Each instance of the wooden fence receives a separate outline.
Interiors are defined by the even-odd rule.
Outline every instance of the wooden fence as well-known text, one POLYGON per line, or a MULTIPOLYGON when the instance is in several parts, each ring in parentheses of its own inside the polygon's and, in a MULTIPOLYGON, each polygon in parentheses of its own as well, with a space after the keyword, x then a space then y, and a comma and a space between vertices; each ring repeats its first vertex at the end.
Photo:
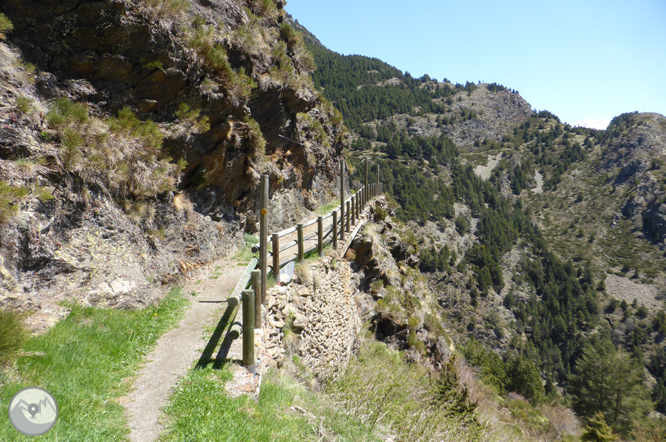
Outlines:
MULTIPOLYGON (((254 338, 254 330, 261 327, 261 306, 266 304, 266 287, 269 266, 274 277, 279 278, 280 268, 293 261, 302 262, 306 254, 316 250, 319 256, 323 256, 324 246, 331 243, 334 249, 338 249, 338 239, 344 243, 353 226, 361 217, 362 211, 371 200, 383 193, 383 186, 379 181, 379 168, 377 164, 377 183, 368 183, 368 163, 366 159, 365 166, 365 185, 348 198, 344 200, 344 181, 345 163, 341 162, 340 184, 341 188, 341 207, 327 214, 270 235, 267 228, 268 216, 268 175, 262 175, 260 185, 260 225, 259 258, 252 259, 229 298, 228 307, 233 311, 229 321, 233 322, 242 301, 243 308, 243 323, 242 327, 243 343, 243 363, 252 373, 255 369, 254 338), (291 236, 296 232, 296 239, 284 241, 285 237, 291 236), (314 231, 306 234, 307 229, 314 231), (313 245, 306 248, 310 241, 313 245), (247 289, 251 281, 252 288, 247 289), (316 225, 316 229, 308 229, 316 225), (268 252, 270 244, 271 253, 268 252)), ((240 324, 234 323, 229 331, 237 337, 240 332, 240 324)))

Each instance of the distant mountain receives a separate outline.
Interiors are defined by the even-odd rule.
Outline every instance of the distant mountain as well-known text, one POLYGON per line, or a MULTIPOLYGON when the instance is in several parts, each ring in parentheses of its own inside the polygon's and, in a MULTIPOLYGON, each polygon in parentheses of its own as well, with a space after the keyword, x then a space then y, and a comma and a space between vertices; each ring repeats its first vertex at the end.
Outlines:
MULTIPOLYGON (((444 325, 457 332, 461 342, 474 337, 500 352, 521 351, 539 366, 544 380, 553 381, 573 396, 576 387, 569 382, 578 374, 575 369, 585 347, 601 345, 591 337, 598 335, 633 355, 657 381, 647 384, 657 409, 666 413, 666 362, 663 338, 666 334, 666 253, 666 124, 659 114, 624 114, 615 118, 605 130, 570 126, 548 111, 536 112, 517 92, 497 84, 454 84, 429 77, 414 78, 377 59, 357 55, 345 56, 329 50, 304 29, 303 33, 318 67, 312 74, 316 86, 342 112, 354 135, 349 158, 357 166, 365 156, 381 163, 381 178, 387 191, 397 203, 396 214, 405 224, 403 239, 420 259, 419 269, 428 277, 447 318, 444 325)), ((354 177, 363 181, 363 167, 357 167, 354 177)))

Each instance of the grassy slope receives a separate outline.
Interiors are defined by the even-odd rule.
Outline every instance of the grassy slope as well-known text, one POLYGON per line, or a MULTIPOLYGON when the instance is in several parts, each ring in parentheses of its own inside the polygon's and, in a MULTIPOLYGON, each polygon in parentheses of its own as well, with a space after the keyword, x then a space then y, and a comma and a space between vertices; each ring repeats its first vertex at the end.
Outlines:
POLYGON ((231 374, 225 367, 220 370, 206 369, 192 369, 179 384, 166 410, 167 430, 160 440, 165 441, 265 441, 318 441, 325 435, 335 435, 335 440, 346 441, 374 441, 378 440, 366 426, 361 424, 353 417, 341 412, 325 401, 325 396, 315 394, 284 373, 271 372, 264 378, 259 402, 245 395, 235 399, 227 396, 224 384, 231 379, 231 374))
MULTIPOLYGON (((188 302, 180 293, 180 288, 175 288, 158 306, 136 311, 121 311, 73 306, 70 315, 45 334, 29 340, 24 347, 24 352, 43 352, 44 356, 23 357, 19 359, 13 380, 0 387, 0 408, 5 409, 16 392, 25 387, 38 386, 46 389, 55 397, 59 408, 58 421, 52 430, 39 440, 106 441, 126 440, 129 432, 122 405, 117 402, 117 398, 127 393, 144 356, 152 349, 161 335, 176 324, 185 312, 188 302)), ((0 419, 0 440, 33 440, 20 434, 11 426, 6 414, 2 413, 0 419)))

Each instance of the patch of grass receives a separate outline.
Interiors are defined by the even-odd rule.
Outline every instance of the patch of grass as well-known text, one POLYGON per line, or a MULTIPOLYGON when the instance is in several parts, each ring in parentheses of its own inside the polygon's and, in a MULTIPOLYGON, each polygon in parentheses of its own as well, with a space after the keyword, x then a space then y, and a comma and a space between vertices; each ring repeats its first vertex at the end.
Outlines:
POLYGON ((143 68, 149 70, 160 70, 164 69, 162 61, 157 60, 153 61, 147 62, 143 64, 143 68))
POLYGON ((209 277, 209 279, 212 279, 217 280, 222 274, 222 270, 220 267, 216 267, 209 277))
POLYGON ((317 214, 322 215, 326 215, 334 210, 338 209, 340 206, 340 199, 337 199, 332 201, 325 205, 319 207, 316 211, 317 214))
POLYGON ((22 320, 19 314, 13 311, 2 309, 0 312, 0 371, 3 365, 13 362, 18 352, 21 348, 27 337, 27 333, 22 320))
POLYGON ((453 397, 465 397, 466 393, 454 391, 458 385, 439 386, 439 393, 434 382, 423 367, 405 363, 400 352, 388 349, 384 343, 370 342, 363 347, 357 357, 353 358, 345 372, 335 381, 329 384, 327 392, 335 397, 344 409, 359 417, 362 423, 373 429, 380 424, 390 427, 399 440, 451 440, 446 436, 455 434, 457 441, 477 441, 484 440, 484 428, 466 411, 459 411, 447 401, 444 393, 449 394, 453 397))
MULTIPOLYGON (((69 316, 43 335, 29 339, 23 349, 27 352, 43 352, 43 356, 20 357, 17 363, 17 375, 20 380, 5 384, 0 393, 0 402, 6 405, 15 393, 28 386, 39 386, 51 392, 58 402, 59 418, 54 428, 40 439, 47 441, 66 440, 125 441, 129 432, 124 415, 124 408, 114 399, 129 392, 130 381, 137 371, 143 358, 154 346, 158 338, 167 330, 175 325, 184 314, 188 302, 183 298, 180 287, 176 287, 157 305, 134 311, 103 309, 73 305, 69 316)), ((24 441, 33 440, 16 432, 6 418, 0 421, 0 440, 24 441)))
POLYGON ((175 16, 184 12, 189 9, 190 5, 189 0, 144 0, 144 3, 153 8, 156 13, 161 16, 166 18, 175 16))
POLYGON ((33 109, 33 104, 34 100, 25 96, 21 95, 16 98, 16 108, 19 113, 26 114, 30 113, 33 109))
POLYGON ((247 265, 253 257, 259 257, 259 253, 252 253, 251 247, 245 246, 240 248, 234 257, 235 260, 239 261, 239 265, 247 265))
POLYGON ((253 235, 248 233, 244 233, 243 237, 246 244, 250 244, 255 245, 259 244, 260 241, 259 238, 253 235))
POLYGON ((24 187, 14 186, 7 183, 6 181, 0 180, 0 223, 7 221, 18 213, 18 208, 17 201, 28 195, 29 191, 24 187))
POLYGON ((379 439, 369 436, 367 427, 360 425, 353 417, 339 411, 319 395, 312 394, 292 378, 271 371, 264 377, 260 397, 258 402, 245 395, 235 399, 227 397, 224 384, 232 378, 229 370, 193 369, 179 384, 171 398, 170 404, 165 408, 166 430, 160 438, 161 442, 176 441, 221 440, 231 442, 316 441, 323 440, 374 441, 379 439), (310 414, 299 412, 292 406, 296 406, 310 414))
POLYGON ((304 261, 296 264, 294 269, 294 273, 300 280, 303 285, 309 286, 312 282, 312 272, 308 263, 304 261))

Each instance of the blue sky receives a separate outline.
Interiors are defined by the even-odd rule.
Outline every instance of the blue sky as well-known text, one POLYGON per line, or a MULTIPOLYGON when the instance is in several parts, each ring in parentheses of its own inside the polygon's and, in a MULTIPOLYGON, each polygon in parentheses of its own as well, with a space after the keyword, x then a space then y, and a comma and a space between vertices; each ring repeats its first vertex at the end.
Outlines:
POLYGON ((343 54, 359 54, 378 58, 416 77, 426 74, 441 81, 444 77, 454 82, 496 82, 517 90, 536 109, 550 111, 572 125, 582 119, 609 120, 622 113, 631 111, 666 113, 666 0, 561 0, 557 1, 527 0, 406 1, 388 0, 288 0, 286 10, 330 49, 343 54))

